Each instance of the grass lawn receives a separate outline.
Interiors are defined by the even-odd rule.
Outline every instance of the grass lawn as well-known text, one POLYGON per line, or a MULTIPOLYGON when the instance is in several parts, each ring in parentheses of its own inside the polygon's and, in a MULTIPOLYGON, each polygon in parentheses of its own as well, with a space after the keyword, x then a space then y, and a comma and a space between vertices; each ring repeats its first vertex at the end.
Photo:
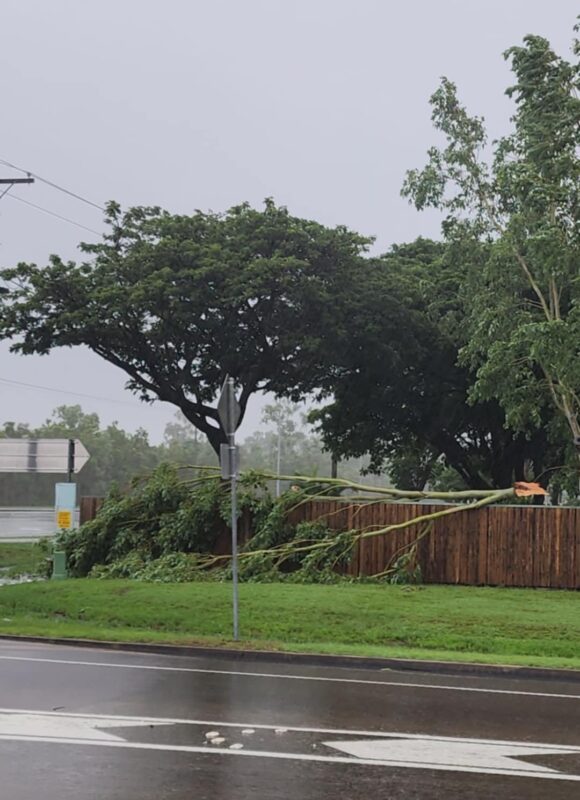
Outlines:
MULTIPOLYGON (((244 584, 240 586, 240 624, 244 647, 311 652, 580 668, 580 594, 575 592, 440 586, 410 587, 367 585, 330 585, 244 584)), ((80 579, 0 587, 0 633, 23 634, 122 641, 220 645, 230 643, 231 621, 231 585, 212 583, 170 584, 80 579)))
POLYGON ((43 565, 47 554, 38 543, 30 542, 20 542, 18 543, 0 543, 0 576, 11 577, 26 574, 32 575, 37 574, 43 565))

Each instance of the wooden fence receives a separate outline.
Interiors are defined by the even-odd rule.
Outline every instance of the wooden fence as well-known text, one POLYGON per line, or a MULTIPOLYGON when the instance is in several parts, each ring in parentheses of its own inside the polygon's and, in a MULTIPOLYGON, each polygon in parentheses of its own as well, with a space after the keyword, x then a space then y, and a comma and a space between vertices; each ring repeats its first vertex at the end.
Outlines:
MULTIPOLYGON (((421 569, 423 581, 428 583, 580 589, 580 508, 524 506, 491 506, 486 508, 450 515, 434 521, 432 531, 417 544, 417 562, 421 569)), ((303 504, 291 513, 292 522, 323 520, 333 530, 380 528, 405 521, 416 516, 442 510, 442 505, 395 503, 379 503, 352 505, 330 499, 303 504)), ((346 571, 353 576, 373 575, 383 571, 416 540, 423 528, 414 526, 407 529, 361 540, 346 571)), ((81 498, 81 523, 93 517, 100 506, 100 498, 81 498)), ((218 539, 216 551, 223 554, 229 551, 229 535, 225 526, 218 539)), ((240 524, 241 543, 251 536, 250 521, 247 517, 240 524)))
POLYGON ((80 514, 79 518, 80 526, 93 519, 98 512, 104 501, 104 497, 86 496, 80 498, 79 514, 80 514))
MULTIPOLYGON (((423 581, 428 583, 580 589, 580 508, 525 506, 491 506, 447 516, 434 521, 431 532, 417 543, 417 563, 420 567, 423 581)), ((380 528, 443 509, 441 505, 395 503, 380 503, 353 505, 338 501, 324 500, 303 505, 293 512, 294 521, 324 520, 329 527, 338 530, 380 528)), ((360 540, 347 572, 354 576, 374 575, 383 571, 416 540, 422 529, 418 526, 360 540)))

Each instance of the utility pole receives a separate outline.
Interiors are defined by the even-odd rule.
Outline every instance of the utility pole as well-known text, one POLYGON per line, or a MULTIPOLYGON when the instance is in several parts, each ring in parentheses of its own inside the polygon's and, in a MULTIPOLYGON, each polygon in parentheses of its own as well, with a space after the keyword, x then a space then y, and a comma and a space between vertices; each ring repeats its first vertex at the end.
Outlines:
POLYGON ((0 184, 30 184, 35 182, 35 179, 31 177, 24 178, 8 178, 0 179, 0 184))
MULTIPOLYGON (((0 185, 6 185, 6 187, 0 194, 0 199, 2 199, 10 190, 15 184, 30 184, 35 182, 34 178, 29 175, 25 178, 0 178, 0 185)), ((8 289, 4 287, 0 287, 0 295, 5 295, 9 293, 8 289)))
POLYGON ((0 199, 6 195, 14 185, 25 184, 31 184, 35 182, 34 178, 30 176, 23 178, 0 178, 0 185, 6 185, 7 188, 0 194, 0 199))

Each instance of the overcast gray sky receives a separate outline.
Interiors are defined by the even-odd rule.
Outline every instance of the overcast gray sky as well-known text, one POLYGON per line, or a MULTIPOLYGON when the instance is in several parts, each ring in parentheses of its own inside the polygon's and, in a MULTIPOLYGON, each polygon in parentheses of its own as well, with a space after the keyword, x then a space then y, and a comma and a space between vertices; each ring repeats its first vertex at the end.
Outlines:
MULTIPOLYGON (((485 115, 492 136, 506 131, 511 106, 502 94, 511 77, 500 53, 530 32, 546 36, 560 53, 569 55, 578 0, 403 0, 108 0, 4 0, 0 3, 2 115, 0 158, 31 170, 101 204, 112 198, 124 204, 157 204, 182 214, 197 208, 219 211, 245 200, 257 205, 270 195, 297 215, 314 218, 328 225, 343 224, 376 237, 379 249, 423 235, 438 236, 438 216, 417 213, 398 196, 405 169, 423 164, 426 149, 434 140, 427 101, 442 74, 454 79, 471 111, 485 115)), ((164 404, 145 406, 124 389, 124 374, 85 350, 56 351, 47 357, 16 357, 0 344, 0 379, 60 389, 60 393, 0 382, 0 420, 42 422, 57 404, 80 402, 87 411, 97 411, 104 422, 116 420, 129 430, 144 426, 157 441, 175 410, 164 404), (103 399, 76 398, 73 391, 103 399)), ((0 267, 27 260, 43 263, 51 252, 74 258, 78 242, 94 235, 7 196, 0 201, 0 267)), ((12 193, 97 231, 102 230, 100 212, 38 182, 12 193)), ((252 431, 259 422, 260 402, 253 404, 241 434, 252 431)), ((0 168, 0 178, 17 174, 0 168)))

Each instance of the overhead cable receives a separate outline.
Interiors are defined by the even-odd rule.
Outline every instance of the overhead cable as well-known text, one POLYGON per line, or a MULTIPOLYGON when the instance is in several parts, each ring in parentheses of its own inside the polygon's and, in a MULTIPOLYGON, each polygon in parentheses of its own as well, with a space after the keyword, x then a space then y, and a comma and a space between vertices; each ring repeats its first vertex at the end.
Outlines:
POLYGON ((102 206, 74 192, 27 169, 18 166, 4 159, 0 159, 0 164, 4 165, 29 176, 33 177, 37 180, 82 202, 104 212, 106 209, 102 206))
POLYGON ((48 209, 16 195, 11 194, 7 196, 11 199, 16 200, 54 217, 92 233, 101 238, 102 233, 83 224, 48 209))

